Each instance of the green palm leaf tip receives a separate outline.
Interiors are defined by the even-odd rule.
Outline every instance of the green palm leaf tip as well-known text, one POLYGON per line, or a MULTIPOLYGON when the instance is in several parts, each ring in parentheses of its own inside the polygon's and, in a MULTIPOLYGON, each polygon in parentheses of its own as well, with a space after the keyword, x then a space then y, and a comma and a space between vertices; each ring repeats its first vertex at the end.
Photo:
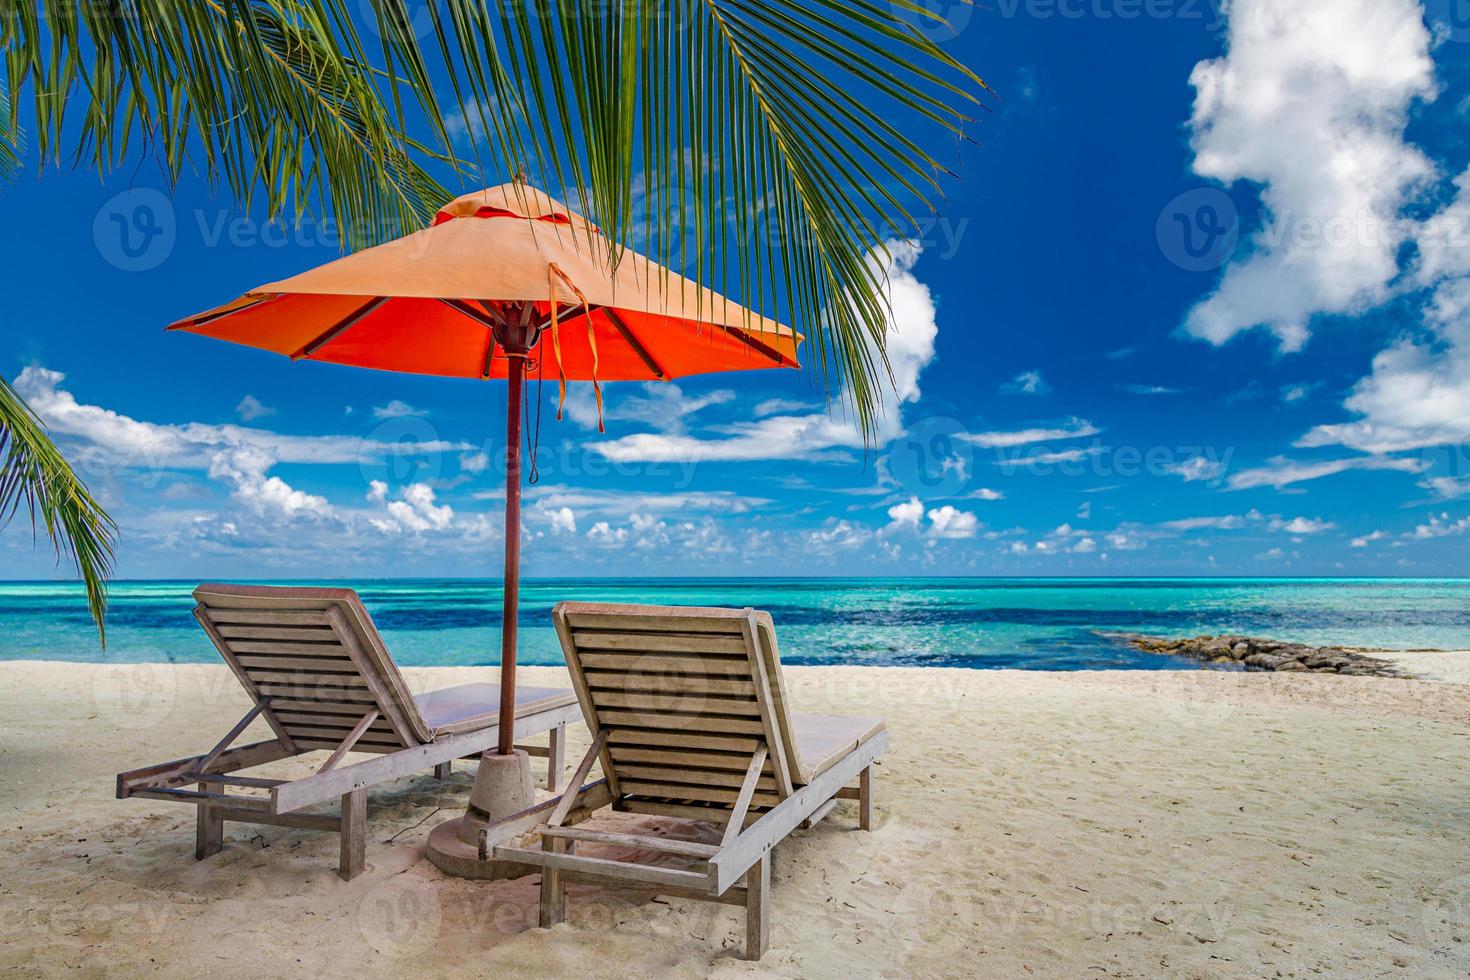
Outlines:
POLYGON ((0 531, 5 529, 24 505, 34 530, 43 527, 56 549, 58 560, 70 557, 85 585, 89 608, 104 648, 106 643, 105 622, 108 577, 111 573, 117 526, 96 501, 52 441, 31 409, 6 380, 0 377, 0 531))
POLYGON ((0 181, 7 182, 13 179, 19 171, 22 150, 20 132, 6 83, 0 78, 0 181))

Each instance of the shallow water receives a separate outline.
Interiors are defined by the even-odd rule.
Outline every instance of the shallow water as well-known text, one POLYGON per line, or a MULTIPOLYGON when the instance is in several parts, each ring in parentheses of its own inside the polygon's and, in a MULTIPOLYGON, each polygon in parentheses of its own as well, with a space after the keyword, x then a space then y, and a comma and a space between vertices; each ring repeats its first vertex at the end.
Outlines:
MULTIPOLYGON (((754 606, 770 611, 778 624, 783 660, 792 663, 1076 669, 1193 667, 1191 663, 1135 651, 1098 632, 1123 631, 1172 635, 1236 632, 1304 642, 1397 648, 1470 649, 1470 580, 1258 579, 542 579, 522 582, 521 663, 560 664, 561 656, 550 622, 550 607, 561 599, 669 604, 754 606)), ((107 651, 101 652, 78 585, 60 583, 0 583, 0 659, 45 659, 83 661, 212 661, 217 656, 191 617, 193 582, 123 582, 112 587, 107 651)), ((501 594, 499 580, 369 580, 346 583, 289 583, 348 585, 357 588, 397 660, 404 665, 469 665, 498 663, 501 594)))

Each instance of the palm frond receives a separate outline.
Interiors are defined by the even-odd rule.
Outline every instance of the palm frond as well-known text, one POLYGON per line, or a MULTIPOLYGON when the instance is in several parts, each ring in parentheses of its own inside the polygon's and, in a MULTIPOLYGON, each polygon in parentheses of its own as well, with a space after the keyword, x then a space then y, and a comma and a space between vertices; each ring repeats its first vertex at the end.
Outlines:
MULTIPOLYGON (((167 176, 175 181, 187 166, 224 183, 243 208, 262 195, 269 215, 326 210, 346 231, 351 245, 371 244, 422 226, 449 194, 424 166, 442 155, 409 139, 402 114, 390 109, 383 92, 385 73, 368 59, 344 0, 187 0, 75 4, 72 0, 0 1, 0 45, 4 48, 9 88, 18 102, 27 91, 40 161, 86 165, 104 173, 124 163, 130 152, 156 153, 167 176)), ((426 100, 431 131, 448 145, 426 76, 410 73, 399 80, 426 100)), ((393 65, 413 69, 411 54, 394 58, 393 65)))
MULTIPOLYGON (((539 180, 588 203, 605 233, 619 245, 646 243, 652 258, 807 332, 817 371, 830 392, 840 384, 865 434, 873 434, 886 382, 884 264, 873 256, 887 238, 909 236, 941 197, 939 147, 957 143, 986 86, 917 27, 931 14, 908 0, 616 0, 597 4, 558 0, 446 0, 429 8, 461 108, 479 109, 486 153, 508 173, 522 164, 539 168, 539 180)), ((405 0, 373 0, 378 11, 397 10, 405 0)))
POLYGON ((59 557, 70 558, 84 582, 89 607, 104 646, 108 579, 112 567, 116 527, 51 440, 27 404, 5 379, 0 378, 0 530, 4 530, 24 506, 34 530, 43 526, 59 557))
POLYGON ((840 386, 866 435, 875 432, 887 376, 883 263, 872 259, 887 238, 910 235, 941 197, 942 151, 958 143, 985 84, 917 27, 932 16, 915 0, 441 0, 131 0, 76 5, 72 0, 0 0, 0 34, 12 96, 28 93, 37 151, 42 162, 76 161, 106 172, 139 147, 158 152, 175 179, 187 165, 224 182, 244 207, 261 194, 271 214, 322 204, 357 246, 419 228, 448 195, 429 170, 463 171, 441 110, 452 105, 479 137, 474 150, 484 168, 506 175, 526 168, 539 184, 585 204, 618 249, 642 243, 654 259, 808 334, 814 368, 829 391, 840 386), (366 45, 352 14, 364 15, 378 42, 366 45))

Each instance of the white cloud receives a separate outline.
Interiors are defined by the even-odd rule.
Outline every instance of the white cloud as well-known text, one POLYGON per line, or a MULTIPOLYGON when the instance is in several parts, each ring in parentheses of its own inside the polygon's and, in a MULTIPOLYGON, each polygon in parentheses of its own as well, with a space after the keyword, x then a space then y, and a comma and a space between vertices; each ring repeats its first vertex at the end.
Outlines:
POLYGON ((1421 540, 1440 538, 1455 535, 1460 535, 1470 531, 1470 517, 1465 517, 1455 521, 1450 520, 1448 513, 1441 513, 1437 515, 1430 515, 1428 522, 1417 526, 1412 533, 1413 538, 1421 540))
POLYGON ((949 539, 962 539, 974 537, 980 526, 976 514, 958 510, 952 506, 947 505, 927 511, 931 527, 931 534, 935 537, 949 539))
POLYGON ((1352 548, 1366 548, 1369 544, 1389 537, 1388 533, 1382 530, 1376 530, 1368 534, 1360 537, 1353 538, 1350 543, 1352 548))
POLYGON ((1281 548, 1273 547, 1265 552, 1259 553, 1254 556, 1256 560, 1267 561, 1279 560, 1285 558, 1285 553, 1281 548))
POLYGON ((459 457, 460 470, 468 474, 478 474, 484 472, 490 466, 490 459, 488 453, 481 451, 461 453, 459 457))
POLYGON ((382 406, 373 407, 372 412, 375 418, 382 420, 398 418, 409 416, 421 416, 429 414, 403 401, 395 399, 382 406))
POLYGON ((1442 498, 1449 499, 1456 499, 1470 493, 1470 476, 1462 477, 1441 476, 1428 478, 1420 482, 1419 486, 1432 491, 1442 498))
POLYGON ((1032 370, 1019 373, 1014 378, 1000 386, 1000 393, 1018 395, 1042 395, 1051 391, 1051 386, 1047 383, 1038 370, 1032 370))
POLYGON ((1284 532, 1295 535, 1307 535, 1321 533, 1335 528, 1337 524, 1317 518, 1308 518, 1299 516, 1288 520, 1274 517, 1267 525, 1269 532, 1284 532))
POLYGON ((1078 519, 1085 520, 1090 519, 1092 514, 1092 502, 1090 500, 1082 502, 1077 511, 1076 515, 1078 519))
POLYGON ((1190 80, 1197 90, 1192 122, 1196 173, 1228 184, 1244 180, 1258 185, 1271 218, 1243 256, 1229 263, 1218 289, 1187 315, 1186 330, 1217 344, 1258 325, 1269 328, 1287 351, 1299 349, 1307 339, 1310 321, 1318 313, 1356 313, 1383 301, 1398 270, 1397 253, 1407 234, 1398 219, 1413 190, 1433 173, 1429 160, 1402 139, 1410 107, 1416 99, 1433 97, 1433 66, 1421 6, 1413 0, 1233 0, 1226 56, 1197 64, 1190 80))
POLYGON ((1177 463, 1169 463, 1164 466, 1165 472, 1181 477, 1185 482, 1210 481, 1218 479, 1225 467, 1221 461, 1210 459, 1204 456, 1194 456, 1177 463))
POLYGON ((365 497, 368 502, 381 503, 386 501, 389 488, 386 482, 379 480, 370 480, 369 490, 365 497))
MULTIPOLYGON (((448 530, 453 523, 454 512, 449 505, 436 505, 436 494, 432 487, 425 483, 414 483, 403 489, 399 500, 388 502, 386 509, 391 520, 387 523, 394 530, 402 529, 415 532, 448 530)), ((379 491, 376 480, 369 498, 379 491)), ((382 492, 386 495, 386 485, 382 492)))
MULTIPOLYGON (((605 422, 627 421, 649 426, 664 432, 684 432, 687 419, 710 407, 735 401, 735 391, 718 390, 696 395, 688 395, 675 383, 649 382, 639 384, 636 389, 642 394, 616 395, 624 386, 614 384, 604 385, 604 407, 602 415, 605 422)), ((584 429, 596 429, 598 420, 595 393, 590 385, 577 385, 569 387, 566 416, 584 429)))
POLYGON ((466 444, 432 441, 409 444, 382 443, 351 436, 294 436, 251 427, 200 423, 162 424, 140 421, 102 407, 82 404, 61 386, 65 375, 39 366, 29 366, 15 379, 15 386, 55 436, 73 437, 88 444, 85 453, 114 468, 209 470, 218 452, 250 447, 268 454, 278 463, 355 464, 409 451, 426 454, 469 449, 466 444))
POLYGON ((779 398, 769 398, 756 404, 753 413, 757 418, 775 414, 799 412, 806 413, 812 410, 813 406, 805 402, 793 399, 779 398))
POLYGON ((981 487, 964 495, 963 499, 972 499, 986 501, 997 501, 1005 498, 1003 493, 990 488, 981 487))
MULTIPOLYGON (((633 434, 615 439, 590 443, 589 448, 616 462, 669 461, 744 461, 762 459, 821 459, 834 450, 865 448, 862 436, 854 421, 821 413, 801 415, 778 415, 713 427, 714 438, 697 437, 674 432, 633 434)), ((890 314, 887 325, 885 347, 892 375, 892 386, 885 385, 877 423, 876 443, 884 446, 903 432, 901 406, 920 399, 919 376, 934 356, 937 333, 936 308, 929 288, 919 281, 912 271, 922 249, 917 243, 887 242, 890 258, 884 270, 890 314)), ((877 249, 869 258, 875 264, 884 260, 877 249)))
POLYGON ((1087 554, 1096 551, 1097 547, 1095 540, 1091 537, 1083 537, 1076 542, 1071 549, 1074 553, 1087 554))
POLYGON ((1380 456, 1368 456, 1322 461, 1301 461, 1278 456, 1268 460, 1267 466, 1239 471, 1228 478, 1227 484, 1230 489, 1237 490, 1268 486, 1278 489, 1293 484, 1317 479, 1352 470, 1387 470, 1415 473, 1422 470, 1422 464, 1418 460, 1380 456))
POLYGON ((1089 422, 1079 419, 1074 419, 1060 427, 1037 428, 1009 431, 988 431, 965 436, 971 443, 984 448, 1009 448, 1043 442, 1087 437, 1097 434, 1101 431, 1089 422))
POLYGON ((548 511, 547 514, 552 532, 560 534, 576 534, 575 512, 569 507, 563 506, 548 511))
POLYGON ((216 453, 208 470, 209 476, 233 485, 232 495, 261 516, 285 519, 305 518, 316 519, 330 517, 335 512, 325 498, 294 489, 278 477, 268 476, 267 472, 276 461, 270 453, 255 447, 241 447, 216 453))
POLYGON ((1167 530, 1185 532, 1200 530, 1233 530, 1245 526, 1246 518, 1239 515, 1222 515, 1185 518, 1162 522, 1159 526, 1167 530))
POLYGON ((887 513, 890 519, 889 530, 897 530, 907 528, 917 528, 923 518, 925 509, 923 504, 918 497, 911 497, 908 501, 895 504, 887 509, 887 513))
POLYGON ((236 406, 235 411, 243 421, 249 422, 262 417, 276 414, 276 410, 261 403, 254 395, 246 394, 236 406))

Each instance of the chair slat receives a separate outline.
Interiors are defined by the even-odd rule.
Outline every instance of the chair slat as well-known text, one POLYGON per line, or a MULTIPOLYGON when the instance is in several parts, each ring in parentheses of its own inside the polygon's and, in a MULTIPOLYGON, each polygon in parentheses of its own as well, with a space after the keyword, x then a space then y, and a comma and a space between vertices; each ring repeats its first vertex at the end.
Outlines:
POLYGON ((760 717, 760 708, 753 698, 745 700, 719 696, 680 696, 672 694, 646 694, 604 690, 595 695, 596 703, 600 706, 674 712, 702 716, 719 716, 732 715, 746 717, 760 717))
POLYGON ((738 678, 714 677, 684 673, 626 672, 587 669, 584 673, 589 687, 594 690, 613 690, 633 692, 706 694, 755 696, 755 687, 751 681, 738 678))
POLYGON ((579 650, 589 651, 598 650, 651 652, 670 651, 697 654, 744 655, 745 643, 742 637, 694 633, 654 632, 639 633, 580 631, 573 633, 573 638, 579 650))
POLYGON ((618 710, 598 710, 598 721, 605 726, 623 726, 661 728, 681 731, 693 734, 739 734, 764 735, 764 726, 759 720, 710 715, 697 716, 647 711, 643 712, 633 712, 618 710))
POLYGON ((258 640, 269 639, 304 642, 327 642, 335 644, 336 640, 330 626, 316 627, 296 627, 222 624, 217 626, 218 633, 227 639, 258 640))
POLYGON ((750 670, 746 657, 716 657, 622 654, 588 652, 580 655, 580 661, 584 668, 595 670, 621 670, 647 672, 661 672, 673 675, 704 675, 749 678, 750 670))
MULTIPOLYGON (((670 619, 666 616, 617 613, 603 614, 592 612, 568 612, 567 617, 568 624, 575 630, 591 630, 604 629, 625 632, 632 631, 665 632, 671 629, 670 619)), ((679 616, 676 627, 678 631, 736 635, 740 634, 739 620, 735 618, 679 616)))
POLYGON ((722 735, 647 729, 632 727, 620 727, 609 732, 609 745, 615 745, 666 747, 735 752, 742 753, 746 760, 759 744, 759 737, 746 735, 722 735))

